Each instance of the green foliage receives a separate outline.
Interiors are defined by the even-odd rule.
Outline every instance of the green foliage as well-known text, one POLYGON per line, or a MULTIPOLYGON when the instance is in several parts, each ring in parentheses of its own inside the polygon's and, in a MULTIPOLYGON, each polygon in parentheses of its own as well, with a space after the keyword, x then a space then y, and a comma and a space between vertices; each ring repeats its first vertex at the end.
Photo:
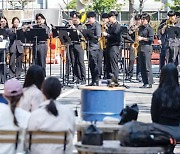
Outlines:
POLYGON ((170 9, 175 11, 176 12, 180 12, 180 0, 173 0, 173 4, 167 3, 167 5, 170 9))
MULTIPOLYGON (((121 6, 122 5, 118 4, 117 3, 118 0, 91 0, 93 1, 91 5, 86 6, 86 10, 94 10, 96 12, 100 14, 104 12, 110 12, 108 11, 112 10, 120 11, 121 6)), ((66 8, 71 9, 76 9, 77 1, 78 0, 72 0, 69 4, 68 3, 66 8)))
POLYGON ((78 0, 73 0, 69 2, 66 7, 67 9, 71 9, 75 10, 76 9, 77 1, 78 0))

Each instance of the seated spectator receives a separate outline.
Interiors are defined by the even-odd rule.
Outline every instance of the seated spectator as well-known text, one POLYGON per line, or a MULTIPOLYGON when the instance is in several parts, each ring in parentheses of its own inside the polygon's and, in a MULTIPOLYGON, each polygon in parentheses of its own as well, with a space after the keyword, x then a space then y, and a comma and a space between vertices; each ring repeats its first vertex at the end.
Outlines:
POLYGON ((24 84, 23 92, 23 96, 20 101, 20 107, 25 110, 30 111, 30 112, 38 108, 38 107, 44 100, 45 99, 43 94, 40 90, 45 77, 45 74, 41 66, 37 65, 33 65, 28 69, 24 84))
MULTIPOLYGON (((28 122, 30 115, 30 113, 20 108, 19 107, 19 103, 20 99, 23 95, 23 88, 19 81, 18 80, 13 78, 5 82, 4 88, 4 92, 3 96, 7 99, 8 103, 8 105, 1 103, 0 104, 0 129, 3 130, 14 130, 21 129, 23 132, 21 138, 22 143, 18 145, 18 152, 22 152, 24 150, 23 147, 25 130, 27 127, 28 122)), ((14 154, 15 152, 15 144, 0 144, 0 153, 3 154, 14 154)))
POLYGON ((155 92, 153 94, 151 108, 151 114, 152 120, 155 124, 154 125, 158 127, 160 123, 161 124, 161 128, 165 131, 171 134, 175 139, 179 141, 180 139, 180 91, 178 77, 178 71, 175 65, 171 63, 170 63, 165 66, 162 69, 160 77, 160 82, 159 86, 155 92))
MULTIPOLYGON (((39 108, 32 112, 32 114, 30 118, 28 126, 28 130, 33 130, 54 131, 69 131, 70 133, 69 137, 70 141, 67 146, 66 151, 65 153, 70 154, 72 154, 73 147, 72 143, 75 129, 75 117, 74 112, 64 105, 60 104, 60 102, 56 101, 57 97, 60 95, 61 91, 61 86, 60 82, 57 78, 53 77, 48 77, 44 82, 42 86, 42 91, 46 98, 46 101, 41 104, 39 108)), ((63 153, 63 145, 59 144, 48 144, 50 145, 44 144, 32 144, 31 147, 31 154, 35 154, 33 153, 40 154, 44 153, 47 154, 59 154, 63 153)))

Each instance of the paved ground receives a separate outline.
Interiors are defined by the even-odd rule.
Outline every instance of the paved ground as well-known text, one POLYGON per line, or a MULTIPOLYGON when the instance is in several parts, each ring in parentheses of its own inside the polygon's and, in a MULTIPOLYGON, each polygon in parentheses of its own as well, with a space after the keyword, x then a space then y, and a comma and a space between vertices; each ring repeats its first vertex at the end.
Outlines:
MULTIPOLYGON (((125 85, 127 85, 131 88, 125 90, 125 105, 130 105, 136 103, 138 104, 140 111, 138 118, 138 121, 147 122, 151 122, 150 111, 150 109, 152 94, 157 87, 158 86, 159 78, 157 78, 158 66, 153 66, 154 78, 154 82, 155 82, 152 88, 148 89, 145 89, 139 88, 142 84, 133 79, 134 82, 125 82, 125 85)), ((81 105, 81 92, 77 87, 70 84, 70 86, 65 86, 61 95, 58 99, 63 104, 65 104, 73 108, 73 109, 78 108, 79 116, 77 119, 78 121, 80 117, 81 105)), ((58 64, 54 65, 52 65, 52 68, 51 75, 59 77, 60 76, 60 72, 59 68, 60 68, 58 64)), ((47 65, 47 76, 49 76, 49 65, 47 65)), ((3 85, 0 85, 0 89, 2 93, 3 91, 3 85)), ((180 148, 176 149, 177 154, 178 153, 180 153, 180 148)), ((119 83, 122 84, 122 80, 120 80, 119 83)), ((76 135, 74 141, 75 143, 76 141, 76 135)), ((122 75, 120 78, 122 79, 122 75)), ((21 81, 23 82, 23 78, 21 81)))

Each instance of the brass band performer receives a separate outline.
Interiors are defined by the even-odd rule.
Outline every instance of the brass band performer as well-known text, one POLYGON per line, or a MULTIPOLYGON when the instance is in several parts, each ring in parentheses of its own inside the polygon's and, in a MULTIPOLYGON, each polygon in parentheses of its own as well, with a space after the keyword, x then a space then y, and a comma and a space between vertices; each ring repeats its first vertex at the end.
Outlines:
POLYGON ((71 46, 70 44, 69 50, 70 48, 70 54, 72 66, 73 72, 74 77, 75 75, 75 83, 86 84, 86 73, 84 61, 84 53, 83 46, 86 43, 83 36, 81 32, 80 32, 81 30, 86 28, 86 26, 80 23, 81 16, 80 13, 76 12, 77 11, 72 11, 70 14, 71 19, 72 23, 72 24, 68 25, 71 26, 68 28, 71 28, 76 29, 80 39, 80 42, 73 42, 71 46))
MULTIPOLYGON (((33 43, 33 63, 39 65, 40 65, 43 69, 46 74, 46 64, 47 48, 48 50, 47 45, 47 41, 38 41, 37 44, 37 48, 35 43, 34 45, 33 43)), ((34 25, 33 28, 44 28, 46 31, 47 36, 49 37, 50 35, 50 28, 47 26, 46 19, 43 14, 39 13, 37 15, 36 13, 36 17, 35 15, 37 25, 34 25)))
POLYGON ((12 20, 12 27, 9 32, 10 43, 9 47, 10 57, 9 68, 9 72, 10 78, 12 78, 17 77, 15 78, 19 79, 22 71, 22 61, 24 49, 23 44, 20 39, 19 41, 17 38, 17 31, 20 23, 20 19, 18 17, 14 17, 12 20))
POLYGON ((93 86, 98 86, 99 84, 99 78, 100 74, 99 70, 99 56, 101 51, 100 50, 99 38, 101 37, 101 28, 100 24, 96 21, 96 16, 95 12, 91 11, 87 13, 88 24, 86 25, 89 30, 91 31, 93 36, 89 36, 92 37, 89 41, 89 59, 89 65, 92 78, 92 82, 88 85, 93 86))
POLYGON ((144 85, 139 88, 152 88, 153 81, 152 70, 151 58, 152 50, 152 45, 154 38, 154 32, 152 28, 149 23, 150 21, 150 15, 146 13, 145 13, 141 15, 142 25, 139 27, 138 38, 137 40, 139 41, 138 53, 141 73, 143 84, 144 85))
MULTIPOLYGON (((121 36, 121 29, 120 25, 116 19, 118 15, 115 11, 112 11, 108 13, 108 17, 109 19, 110 25, 107 32, 103 32, 103 36, 106 36, 107 38, 106 52, 105 50, 106 54, 107 53, 106 65, 106 69, 107 79, 111 79, 112 77, 111 75, 113 74, 118 83, 118 79, 118 76, 119 72, 118 61, 120 50, 121 36)), ((117 82, 117 86, 118 84, 117 82)))
MULTIPOLYGON (((4 84, 5 80, 6 82, 7 76, 7 72, 6 57, 6 53, 8 50, 8 45, 7 48, 1 49, 0 50, 0 83, 4 84)), ((8 38, 9 36, 8 37, 9 33, 9 29, 8 22, 6 18, 7 17, 1 16, 0 19, 0 29, 5 29, 7 38, 3 38, 3 36, 0 36, 1 41, 3 41, 5 39, 9 42, 8 38)))
POLYGON ((138 29, 141 24, 141 16, 140 14, 136 14, 134 18, 135 22, 134 24, 130 26, 129 30, 129 34, 131 37, 133 41, 134 39, 135 43, 130 45, 129 56, 130 60, 129 58, 129 66, 127 72, 127 77, 126 79, 130 81, 131 81, 131 80, 133 76, 133 72, 134 62, 136 58, 136 79, 140 81, 139 75, 140 71, 139 63, 138 58, 138 46, 132 46, 137 43, 138 45, 137 39, 138 29))

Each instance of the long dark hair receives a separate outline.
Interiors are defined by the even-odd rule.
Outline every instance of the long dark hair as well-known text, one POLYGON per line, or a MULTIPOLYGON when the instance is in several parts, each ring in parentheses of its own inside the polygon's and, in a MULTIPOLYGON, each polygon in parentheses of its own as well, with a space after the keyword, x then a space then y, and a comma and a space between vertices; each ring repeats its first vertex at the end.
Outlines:
POLYGON ((40 90, 45 77, 45 73, 42 67, 38 65, 33 65, 31 66, 30 66, 28 70, 26 75, 25 80, 23 87, 29 87, 33 85, 33 84, 37 86, 40 90))
POLYGON ((60 82, 59 79, 58 79, 54 77, 50 77, 48 78, 43 82, 42 89, 43 94, 45 95, 47 99, 50 99, 50 103, 46 106, 46 109, 47 111, 55 116, 59 115, 58 114, 58 112, 55 104, 54 101, 59 96, 61 92, 61 87, 62 87, 60 82))
POLYGON ((176 67, 173 63, 168 63, 170 64, 165 65, 162 69, 160 77, 160 83, 158 89, 157 89, 160 93, 159 98, 161 99, 162 103, 162 105, 166 107, 170 107, 177 108, 180 104, 180 91, 178 77, 178 71, 176 67))
POLYGON ((6 17, 2 16, 1 15, 0 20, 2 19, 6 20, 6 26, 3 28, 9 28, 8 22, 6 17))
POLYGON ((15 125, 18 126, 18 122, 15 116, 15 110, 17 105, 20 100, 20 98, 21 98, 23 94, 19 94, 21 95, 13 96, 7 96, 5 97, 9 100, 10 104, 10 107, 13 114, 13 118, 15 118, 13 120, 15 125))

